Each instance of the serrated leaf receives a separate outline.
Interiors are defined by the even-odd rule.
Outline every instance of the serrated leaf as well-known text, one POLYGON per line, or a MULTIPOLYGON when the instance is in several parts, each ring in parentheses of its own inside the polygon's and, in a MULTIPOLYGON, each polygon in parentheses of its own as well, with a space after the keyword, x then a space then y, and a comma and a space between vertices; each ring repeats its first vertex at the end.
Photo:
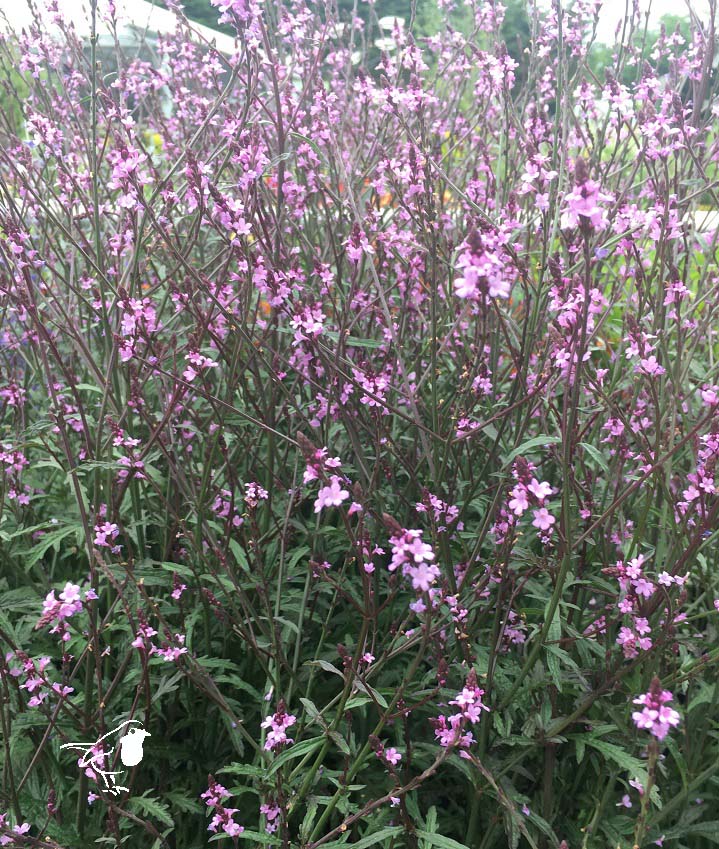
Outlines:
MULTIPOLYGON (((547 646, 546 660, 554 684, 558 691, 562 692, 562 685, 560 663, 558 656, 553 652, 548 650, 553 646, 547 646)), ((548 640, 552 642, 558 642, 561 638, 562 631, 559 607, 557 605, 547 635, 548 640)))
POLYGON ((203 811, 203 806, 197 801, 191 798, 186 797, 179 791, 165 791, 164 796, 173 806, 186 813, 199 814, 203 811))
POLYGON ((367 695, 364 694, 360 695, 356 695, 350 698, 347 702, 345 706, 345 710, 351 710, 355 708, 367 705, 372 703, 371 698, 367 695))
POLYGON ((638 778, 641 783, 645 786, 648 784, 648 780, 645 763, 637 758, 632 756, 619 746, 593 737, 585 737, 586 744, 597 750, 607 759, 612 761, 622 769, 627 771, 633 777, 638 778))
POLYGON ((176 572, 181 577, 194 579, 195 575, 191 568, 185 565, 169 562, 165 562, 163 561, 158 564, 165 570, 171 572, 176 572))
POLYGON ((236 540, 231 538, 229 541, 229 547, 238 565, 247 572, 249 572, 249 564, 245 551, 236 540))
POLYGON ((168 827, 174 827, 174 821, 169 811, 168 806, 151 797, 137 796, 130 799, 127 804, 130 809, 135 808, 139 808, 141 812, 146 814, 158 820, 168 827))
POLYGON ((82 525, 78 524, 72 524, 48 533, 43 536, 37 545, 22 554, 26 571, 27 571, 45 555, 50 548, 58 550, 63 539, 74 533, 81 538, 83 531, 82 525))
POLYGON ((226 773, 236 775, 242 775, 256 777, 265 777, 267 773, 266 768, 253 765, 233 763, 216 771, 219 773, 226 773))
POLYGON ((690 836, 704 837, 714 843, 719 843, 719 821, 709 821, 688 825, 681 825, 664 833, 665 839, 680 838, 690 836))
POLYGON ((299 830, 300 839, 303 843, 308 840, 312 830, 319 803, 317 796, 310 796, 307 805, 307 809, 299 830))

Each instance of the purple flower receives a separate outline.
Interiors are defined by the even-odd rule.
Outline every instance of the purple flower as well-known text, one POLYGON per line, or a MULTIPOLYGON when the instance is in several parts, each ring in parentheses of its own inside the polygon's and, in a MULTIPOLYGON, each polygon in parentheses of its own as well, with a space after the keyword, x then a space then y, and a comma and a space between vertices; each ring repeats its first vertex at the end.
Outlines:
POLYGON ((336 476, 332 476, 329 485, 321 488, 318 493, 314 506, 314 512, 319 513, 323 508, 333 506, 339 506, 344 501, 349 498, 350 494, 347 490, 341 488, 341 480, 336 476))
POLYGON ((677 726, 680 721, 680 716, 677 711, 667 707, 667 703, 673 700, 672 692, 661 689, 661 683, 656 676, 652 682, 649 691, 634 699, 634 704, 642 705, 642 710, 633 712, 631 717, 639 729, 648 731, 659 740, 663 740, 667 735, 670 729, 677 726))
POLYGON ((599 185, 591 180, 587 179, 582 184, 576 185, 573 191, 565 197, 567 206, 562 216, 562 226, 566 228, 576 227, 585 222, 594 229, 603 229, 607 224, 606 210, 599 204, 613 201, 613 196, 601 192, 599 185))
POLYGON ((285 734, 287 729, 296 723, 297 717, 286 712, 284 702, 280 701, 278 709, 274 715, 268 715, 261 724, 261 727, 270 729, 267 735, 264 746, 265 750, 273 750, 283 745, 295 742, 285 734))
POLYGON ((532 525, 542 531, 547 531, 555 524, 556 520, 555 517, 545 508, 543 507, 533 512, 534 518, 532 525))

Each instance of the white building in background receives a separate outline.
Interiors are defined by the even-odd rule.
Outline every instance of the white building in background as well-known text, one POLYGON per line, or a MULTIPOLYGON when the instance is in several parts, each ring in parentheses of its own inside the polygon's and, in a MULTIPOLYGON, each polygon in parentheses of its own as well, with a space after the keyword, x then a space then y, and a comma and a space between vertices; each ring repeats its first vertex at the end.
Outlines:
MULTIPOLYGON (((118 41, 123 50, 140 49, 143 44, 150 44, 159 35, 166 35, 175 32, 179 24, 178 15, 147 0, 115 0, 116 20, 118 41)), ((91 0, 56 0, 58 9, 64 21, 73 26, 80 38, 89 38, 91 33, 91 0)), ((34 18, 27 0, 0 0, 0 32, 19 31, 29 26, 34 18)), ((213 45, 226 56, 233 55, 236 51, 234 39, 207 26, 192 21, 190 31, 194 40, 202 44, 213 45)), ((99 48, 112 48, 116 44, 108 17, 109 0, 97 0, 96 28, 99 48)), ((44 28, 51 34, 60 34, 60 30, 53 22, 53 14, 41 14, 44 28)), ((40 13, 45 12, 47 0, 35 0, 34 4, 40 13)))
MULTIPOLYGON (((97 56, 101 60, 105 79, 117 71, 118 63, 117 46, 126 59, 139 58, 161 68, 161 60, 155 47, 158 37, 174 34, 179 28, 202 48, 209 50, 214 48, 227 58, 237 53, 235 39, 221 32, 193 21, 185 24, 176 13, 160 7, 151 0, 114 0, 114 19, 109 19, 111 0, 97 0, 95 27, 97 38, 97 56)), ((62 42, 66 38, 56 20, 57 15, 46 10, 54 1, 65 28, 72 28, 84 46, 84 52, 89 53, 92 28, 91 0, 31 0, 40 21, 42 30, 62 42)), ((29 0, 0 0, 0 33, 18 33, 29 28, 34 19, 29 0)), ((173 109, 171 92, 165 86, 159 93, 164 113, 169 116, 173 109)))

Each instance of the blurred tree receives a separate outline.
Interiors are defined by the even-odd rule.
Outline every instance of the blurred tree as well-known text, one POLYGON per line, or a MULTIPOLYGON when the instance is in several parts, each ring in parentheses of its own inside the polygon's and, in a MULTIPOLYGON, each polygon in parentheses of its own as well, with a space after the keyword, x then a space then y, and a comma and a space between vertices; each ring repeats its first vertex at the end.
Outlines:
MULTIPOLYGON (((628 86, 635 82, 640 75, 643 61, 647 60, 654 64, 651 57, 655 47, 663 32, 669 37, 678 32, 686 42, 684 46, 679 45, 674 48, 675 55, 680 55, 686 48, 691 39, 690 23, 688 17, 668 14, 661 17, 659 29, 653 30, 648 30, 645 37, 644 27, 640 27, 635 31, 633 41, 635 46, 641 50, 641 56, 640 61, 632 65, 625 65, 617 76, 618 81, 628 86)), ((594 43, 590 55, 590 68, 600 81, 604 81, 606 68, 613 69, 616 64, 613 58, 615 51, 613 46, 602 43, 594 43)), ((669 70, 669 64, 667 58, 662 58, 657 65, 657 70, 660 75, 668 74, 669 70)))
POLYGON ((531 27, 527 9, 527 0, 507 0, 505 16, 501 29, 501 33, 507 47, 507 51, 511 57, 519 65, 515 71, 515 86, 514 90, 516 93, 527 79, 528 71, 529 54, 525 53, 525 49, 529 48, 531 40, 531 27))
POLYGON ((203 24, 216 28, 218 27, 218 19, 220 14, 217 8, 211 5, 210 0, 181 0, 186 16, 190 19, 203 24))
MULTIPOLYGON (((188 19, 226 33, 231 35, 233 32, 232 28, 226 25, 219 25, 218 20, 220 13, 217 8, 211 4, 210 0, 179 0, 188 19)), ((155 4, 166 8, 167 4, 162 0, 154 0, 155 4)))
MULTIPOLYGON (((370 21, 371 8, 378 19, 390 15, 402 17, 408 25, 414 8, 414 31, 417 36, 429 35, 437 31, 441 20, 435 0, 377 0, 372 6, 362 0, 357 0, 357 15, 366 22, 370 21)), ((217 25, 219 13, 209 0, 180 0, 188 18, 202 24, 222 30, 227 29, 217 25)), ((355 6, 355 0, 337 0, 337 6, 341 20, 348 20, 355 6)), ((166 6, 165 0, 155 0, 159 5, 166 6)), ((510 0, 514 3, 521 3, 523 0, 510 0)))

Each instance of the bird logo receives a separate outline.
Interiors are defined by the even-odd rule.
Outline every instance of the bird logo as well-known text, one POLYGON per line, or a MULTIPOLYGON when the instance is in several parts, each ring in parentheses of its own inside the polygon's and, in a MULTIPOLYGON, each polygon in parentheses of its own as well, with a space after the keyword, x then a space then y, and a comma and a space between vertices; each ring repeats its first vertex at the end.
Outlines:
POLYGON ((127 767, 134 767, 142 761, 144 740, 152 735, 144 729, 139 720, 127 720, 92 743, 65 743, 59 748, 78 751, 83 753, 77 764, 87 776, 98 781, 102 779, 106 790, 114 796, 130 789, 117 783, 117 776, 122 775, 122 771, 112 770, 116 760, 117 735, 128 726, 132 726, 119 738, 120 746, 119 757, 122 764, 127 767))
POLYGON ((124 766, 134 766, 140 763, 143 757, 143 743, 145 738, 151 736, 150 733, 141 728, 133 727, 122 737, 120 745, 120 759, 124 766))

